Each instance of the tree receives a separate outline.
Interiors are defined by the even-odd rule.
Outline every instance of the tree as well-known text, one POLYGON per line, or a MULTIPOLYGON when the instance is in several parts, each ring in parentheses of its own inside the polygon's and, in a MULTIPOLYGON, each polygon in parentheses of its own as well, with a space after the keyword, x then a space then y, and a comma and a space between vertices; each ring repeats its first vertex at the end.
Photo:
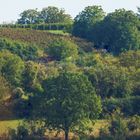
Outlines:
POLYGON ((59 130, 64 130, 65 134, 65 140, 68 140, 68 137, 69 131, 83 119, 96 119, 101 111, 101 103, 100 99, 95 93, 95 91, 91 84, 88 80, 87 77, 81 74, 77 74, 65 72, 61 73, 58 77, 54 77, 50 79, 48 79, 43 82, 44 94, 39 94, 36 99, 36 101, 39 101, 37 106, 36 104, 34 99, 34 104, 36 105, 34 112, 36 117, 40 119, 45 119, 48 127, 51 128, 59 130), (37 110, 36 107, 38 108, 37 110))
POLYGON ((27 92, 31 93, 32 92, 42 91, 41 80, 42 82, 45 78, 46 80, 46 67, 43 65, 36 63, 32 61, 28 61, 27 63, 26 61, 25 68, 23 75, 24 79, 23 77, 23 85, 26 91, 27 92))
POLYGON ((126 67, 128 70, 129 68, 132 83, 133 85, 133 95, 140 95, 140 50, 134 51, 130 50, 132 51, 128 51, 124 53, 121 53, 119 56, 119 61, 121 65, 121 66, 126 67))
POLYGON ((65 10, 64 9, 60 9, 56 7, 52 6, 48 6, 48 7, 42 9, 41 13, 40 14, 40 19, 46 23, 67 23, 72 22, 72 19, 70 15, 65 13, 65 10))
POLYGON ((137 15, 140 19, 140 7, 137 7, 138 12, 137 15))
POLYGON ((78 56, 78 51, 77 47, 78 48, 76 44, 68 40, 62 39, 56 39, 50 43, 48 49, 47 47, 47 52, 50 56, 56 60, 60 61, 61 60, 69 60, 67 61, 75 60, 78 56))
POLYGON ((102 6, 87 6, 89 7, 85 7, 85 9, 75 17, 74 21, 73 30, 73 35, 84 38, 89 39, 90 37, 90 32, 94 25, 99 22, 103 20, 105 15, 105 14, 102 8, 100 7, 102 6))
POLYGON ((129 73, 127 69, 119 66, 120 67, 114 66, 108 66, 104 65, 102 66, 98 66, 87 71, 87 76, 88 74, 89 79, 95 87, 97 94, 101 96, 104 100, 104 98, 116 97, 120 98, 122 97, 126 97, 132 94, 132 82, 131 84, 129 73))
POLYGON ((122 52, 129 50, 136 50, 140 49, 140 39, 139 26, 140 22, 139 19, 136 14, 131 11, 127 11, 124 9, 119 9, 112 13, 110 13, 105 17, 103 21, 95 25, 90 34, 92 37, 92 41, 94 41, 97 48, 101 48, 105 49, 109 52, 113 53, 113 54, 117 55, 122 52))
POLYGON ((134 67, 136 69, 140 68, 140 50, 135 51, 131 50, 120 54, 119 56, 119 60, 122 67, 123 66, 129 68, 134 67))
POLYGON ((10 82, 10 84, 17 86, 21 85, 23 71, 24 69, 24 63, 21 58, 16 55, 13 54, 8 51, 1 51, 0 54, 0 72, 6 79, 6 80, 10 82))
POLYGON ((39 19, 38 20, 39 15, 39 11, 38 13, 37 9, 30 9, 23 11, 20 15, 20 19, 18 19, 18 24, 33 24, 37 23, 39 19))

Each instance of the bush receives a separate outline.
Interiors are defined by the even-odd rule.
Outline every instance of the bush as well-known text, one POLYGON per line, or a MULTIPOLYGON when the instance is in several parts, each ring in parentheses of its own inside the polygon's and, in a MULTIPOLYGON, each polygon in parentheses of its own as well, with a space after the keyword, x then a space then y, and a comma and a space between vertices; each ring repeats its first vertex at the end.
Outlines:
POLYGON ((55 40, 50 43, 48 48, 47 49, 47 53, 54 59, 58 61, 63 60, 71 61, 76 59, 78 56, 78 54, 77 45, 72 42, 68 40, 62 39, 57 39, 55 40))
MULTIPOLYGON (((132 85, 131 83, 129 74, 127 69, 123 67, 119 67, 117 66, 99 63, 99 66, 93 67, 91 69, 87 70, 87 74, 89 78, 89 79, 92 83, 96 90, 97 94, 101 96, 101 98, 108 98, 113 97, 122 98, 130 96, 132 93, 132 85)), ((99 61, 101 60, 95 59, 95 63, 99 61)))
POLYGON ((30 114, 31 116, 32 107, 31 103, 27 100, 20 98, 13 101, 13 111, 15 115, 19 118, 29 118, 30 114))
POLYGON ((112 137, 113 135, 114 140, 126 140, 126 137, 128 133, 127 122, 124 120, 123 115, 120 111, 120 110, 117 109, 111 116, 111 126, 109 127, 109 131, 111 135, 112 137))
POLYGON ((130 96, 132 97, 123 98, 119 98, 117 99, 113 98, 109 99, 105 99, 103 102, 103 110, 102 117, 106 116, 107 114, 111 114, 116 108, 120 108, 122 112, 123 112, 125 116, 129 116, 136 115, 134 114, 140 115, 140 103, 139 105, 140 100, 140 96, 130 96))
POLYGON ((132 117, 128 123, 128 127, 130 131, 135 131, 136 129, 136 132, 139 128, 140 130, 140 116, 136 115, 132 117))
POLYGON ((2 76, 0 74, 0 104, 1 102, 2 101, 9 96, 12 95, 11 89, 12 91, 12 89, 10 85, 6 79, 2 76))
POLYGON ((23 59, 26 60, 30 60, 28 59, 32 60, 38 57, 38 49, 36 45, 31 45, 24 43, 23 43, 16 41, 12 41, 8 39, 0 39, 0 51, 2 50, 6 50, 10 51, 10 52, 15 54, 19 56, 23 59))
MULTIPOLYGON (((46 131, 46 127, 43 125, 45 124, 40 121, 32 121, 28 120, 30 121, 24 121, 22 125, 21 123, 17 128, 18 129, 9 129, 8 133, 9 137, 9 139, 7 140, 43 140, 43 136, 44 136, 46 131)), ((45 138, 44 140, 46 140, 45 138)))
POLYGON ((29 134, 28 130, 23 126, 21 125, 19 126, 18 126, 17 130, 11 129, 9 131, 10 140, 26 140, 28 138, 29 134))
POLYGON ((24 63, 20 57, 11 53, 8 51, 3 51, 1 52, 0 53, 0 72, 8 82, 12 85, 17 86, 21 85, 23 71, 24 69, 24 63))

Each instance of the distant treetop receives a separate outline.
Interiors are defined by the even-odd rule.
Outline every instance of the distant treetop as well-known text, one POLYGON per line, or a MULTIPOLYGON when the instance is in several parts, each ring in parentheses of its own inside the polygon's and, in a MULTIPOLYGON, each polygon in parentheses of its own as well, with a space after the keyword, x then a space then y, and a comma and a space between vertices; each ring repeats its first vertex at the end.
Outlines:
POLYGON ((18 23, 21 24, 30 24, 45 23, 71 23, 72 21, 72 19, 70 15, 65 13, 65 10, 64 9, 60 9, 56 7, 52 6, 48 6, 48 7, 42 9, 42 11, 37 11, 37 9, 30 9, 23 11, 20 15, 20 19, 18 19, 18 23))

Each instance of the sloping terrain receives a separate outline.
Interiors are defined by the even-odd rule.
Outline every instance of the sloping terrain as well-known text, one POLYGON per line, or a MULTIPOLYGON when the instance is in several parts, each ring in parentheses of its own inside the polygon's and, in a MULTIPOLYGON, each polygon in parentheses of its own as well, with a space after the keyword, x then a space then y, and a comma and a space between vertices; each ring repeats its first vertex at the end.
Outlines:
POLYGON ((40 31, 28 29, 6 28, 0 28, 0 37, 3 38, 8 38, 14 40, 16 40, 29 43, 38 45, 39 46, 45 48, 43 47, 47 47, 48 43, 57 38, 57 39, 60 38, 64 38, 69 40, 73 40, 75 43, 86 51, 91 51, 93 48, 94 44, 83 39, 77 38, 71 36, 67 36, 59 34, 55 34, 45 31, 40 31))

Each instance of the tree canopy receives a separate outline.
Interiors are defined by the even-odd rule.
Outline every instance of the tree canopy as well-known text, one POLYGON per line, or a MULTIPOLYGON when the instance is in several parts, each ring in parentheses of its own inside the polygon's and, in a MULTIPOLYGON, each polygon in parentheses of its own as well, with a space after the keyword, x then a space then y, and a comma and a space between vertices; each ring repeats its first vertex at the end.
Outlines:
POLYGON ((64 9, 60 9, 54 6, 49 6, 45 8, 44 8, 40 11, 39 11, 36 9, 29 9, 24 11, 20 14, 20 18, 18 20, 18 24, 31 24, 46 23, 72 23, 72 19, 70 15, 68 13, 67 15, 64 9))
POLYGON ((93 28, 92 29, 91 34, 93 42, 94 41, 97 48, 101 48, 105 49, 109 52, 113 53, 114 54, 118 54, 125 51, 130 50, 136 50, 140 49, 140 42, 139 23, 140 23, 139 19, 136 14, 135 14, 131 11, 127 11, 124 9, 119 9, 112 13, 110 13, 105 17, 103 21, 99 23, 93 28))
POLYGON ((69 40, 61 39, 57 39, 55 40, 49 44, 49 46, 46 50, 46 51, 50 56, 56 60, 60 61, 61 60, 65 60, 70 61, 75 60, 78 56, 78 46, 73 42, 69 40))
POLYGON ((73 31, 73 35, 80 37, 89 39, 90 37, 90 31, 96 23, 97 23, 103 20, 105 16, 105 14, 102 8, 100 7, 102 6, 87 6, 89 7, 85 7, 85 9, 76 16, 74 20, 73 31))
POLYGON ((46 119, 46 122, 48 126, 54 129, 59 129, 64 130, 65 134, 65 140, 68 140, 68 134, 72 127, 78 125, 79 121, 86 118, 89 119, 93 119, 97 118, 101 111, 101 104, 100 99, 96 94, 94 89, 91 83, 89 82, 87 77, 81 74, 77 74, 64 72, 65 73, 62 73, 57 77, 49 79, 44 81, 43 86, 44 90, 44 94, 40 95, 41 97, 42 95, 42 100, 39 100, 39 102, 38 106, 39 110, 38 111, 34 110, 40 119, 41 118, 46 119))
POLYGON ((0 53, 0 73, 9 81, 10 81, 11 84, 17 86, 21 85, 23 71, 24 69, 24 63, 21 58, 16 55, 13 54, 7 51, 3 51, 1 52, 0 53))
POLYGON ((40 20, 41 18, 43 22, 48 23, 67 23, 72 22, 72 19, 70 15, 65 13, 65 10, 64 9, 60 9, 56 7, 52 6, 48 6, 48 7, 42 9, 41 13, 40 14, 40 20))
POLYGON ((18 19, 18 23, 21 24, 33 24, 38 22, 39 12, 38 13, 37 9, 30 9, 23 11, 20 15, 20 19, 18 19))
POLYGON ((132 84, 130 80, 130 76, 128 70, 122 67, 119 67, 119 68, 115 66, 107 66, 103 65, 105 66, 97 66, 94 68, 90 69, 88 73, 90 81, 92 82, 95 87, 97 94, 101 96, 103 99, 106 98, 115 97, 120 98, 130 96, 131 93, 132 95, 132 84))

